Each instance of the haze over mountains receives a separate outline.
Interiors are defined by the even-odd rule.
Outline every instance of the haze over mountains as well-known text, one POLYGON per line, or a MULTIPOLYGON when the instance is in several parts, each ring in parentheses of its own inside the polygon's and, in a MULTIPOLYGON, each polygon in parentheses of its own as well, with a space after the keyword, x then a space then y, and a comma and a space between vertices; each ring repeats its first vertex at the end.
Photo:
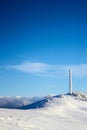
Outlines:
POLYGON ((0 97, 0 108, 10 108, 14 109, 15 108, 19 108, 24 106, 38 101, 44 98, 42 97, 31 97, 33 98, 25 97, 16 96, 14 97, 10 97, 2 96, 4 97, 0 97))

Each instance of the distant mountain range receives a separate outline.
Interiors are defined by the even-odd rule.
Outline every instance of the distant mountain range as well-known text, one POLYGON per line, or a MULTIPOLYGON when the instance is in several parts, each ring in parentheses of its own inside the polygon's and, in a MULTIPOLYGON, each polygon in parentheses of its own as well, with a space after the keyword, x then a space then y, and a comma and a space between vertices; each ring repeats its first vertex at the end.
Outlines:
POLYGON ((23 97, 17 96, 15 97, 0 97, 0 108, 6 108, 15 109, 20 108, 27 105, 31 104, 40 100, 44 99, 44 97, 33 97, 31 98, 27 97, 23 97))

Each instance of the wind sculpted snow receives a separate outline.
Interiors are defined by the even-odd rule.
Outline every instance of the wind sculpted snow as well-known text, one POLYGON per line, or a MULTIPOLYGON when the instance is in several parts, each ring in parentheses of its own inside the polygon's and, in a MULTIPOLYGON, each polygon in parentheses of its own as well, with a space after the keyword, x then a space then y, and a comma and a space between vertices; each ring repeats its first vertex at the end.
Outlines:
POLYGON ((79 99, 78 101, 77 96, 63 95, 62 94, 61 98, 57 97, 55 97, 47 102, 46 101, 45 107, 37 109, 22 110, 4 109, 0 109, 0 130, 87 130, 87 102, 79 99))

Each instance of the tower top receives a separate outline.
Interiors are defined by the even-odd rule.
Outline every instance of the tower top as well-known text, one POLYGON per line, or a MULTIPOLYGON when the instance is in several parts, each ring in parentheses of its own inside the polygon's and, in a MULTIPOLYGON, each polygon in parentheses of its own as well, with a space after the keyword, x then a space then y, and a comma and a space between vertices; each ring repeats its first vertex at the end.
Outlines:
POLYGON ((72 71, 73 70, 69 69, 69 76, 72 76, 72 71))
POLYGON ((70 73, 72 71, 70 67, 69 70, 70 73))

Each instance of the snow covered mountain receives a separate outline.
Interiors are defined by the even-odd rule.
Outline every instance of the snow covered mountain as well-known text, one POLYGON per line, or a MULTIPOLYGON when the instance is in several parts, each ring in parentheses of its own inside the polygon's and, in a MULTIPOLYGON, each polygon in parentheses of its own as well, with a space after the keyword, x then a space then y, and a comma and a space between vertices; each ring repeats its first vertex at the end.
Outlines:
MULTIPOLYGON (((39 105, 40 103, 41 108, 40 106, 39 109, 30 109, 30 108, 26 110, 14 109, 0 109, 0 130, 87 130, 87 95, 82 93, 74 93, 71 95, 68 94, 56 96, 50 97, 44 97, 46 98, 38 102, 36 102, 36 107, 38 103, 39 105)), ((33 105, 35 105, 34 102, 33 105)), ((26 105, 26 106, 30 107, 27 105, 26 105)))

